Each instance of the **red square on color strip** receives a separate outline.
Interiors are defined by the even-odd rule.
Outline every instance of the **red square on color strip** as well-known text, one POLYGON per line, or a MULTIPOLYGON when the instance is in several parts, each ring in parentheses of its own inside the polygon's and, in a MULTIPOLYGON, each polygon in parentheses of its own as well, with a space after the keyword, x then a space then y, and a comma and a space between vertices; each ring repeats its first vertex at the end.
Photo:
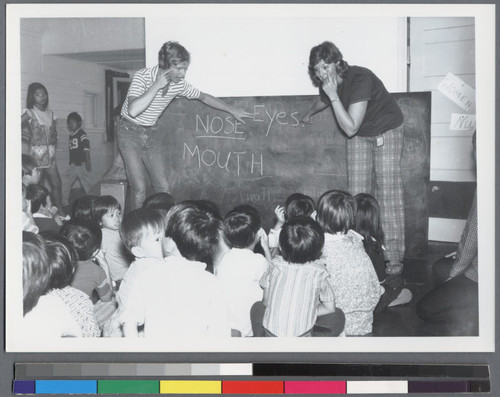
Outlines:
POLYGON ((284 394, 284 382, 280 381, 222 381, 222 393, 225 394, 284 394))
POLYGON ((346 381, 285 381, 285 394, 346 394, 346 381))

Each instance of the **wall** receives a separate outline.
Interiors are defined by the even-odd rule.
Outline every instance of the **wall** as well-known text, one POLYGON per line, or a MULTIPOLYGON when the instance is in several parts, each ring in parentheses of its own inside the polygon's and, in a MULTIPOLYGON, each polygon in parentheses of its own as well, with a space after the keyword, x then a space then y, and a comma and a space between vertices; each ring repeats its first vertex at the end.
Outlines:
POLYGON ((192 58, 187 79, 202 90, 217 96, 243 96, 304 95, 317 94, 317 89, 312 86, 307 69, 310 49, 325 40, 331 40, 338 46, 349 63, 371 68, 382 80, 390 92, 406 91, 406 18, 395 17, 359 18, 336 17, 336 14, 328 15, 330 8, 325 8, 321 17, 317 16, 318 9, 302 16, 286 17, 287 9, 264 8, 260 5, 260 12, 257 16, 249 12, 231 14, 230 8, 217 9, 228 14, 222 18, 219 12, 212 11, 206 16, 199 16, 203 11, 191 10, 184 13, 173 13, 168 17, 156 18, 146 18, 145 26, 146 38, 146 66, 157 64, 157 52, 165 40, 177 40, 190 51, 192 58), (371 34, 360 34, 360 30, 371 34), (204 39, 199 39, 201 31, 204 39))

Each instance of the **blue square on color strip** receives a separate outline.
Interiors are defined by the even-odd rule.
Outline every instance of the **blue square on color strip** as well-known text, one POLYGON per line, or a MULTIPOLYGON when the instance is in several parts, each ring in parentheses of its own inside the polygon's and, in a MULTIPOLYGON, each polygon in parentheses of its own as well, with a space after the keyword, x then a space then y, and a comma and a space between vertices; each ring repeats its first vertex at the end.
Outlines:
POLYGON ((35 394, 35 381, 27 380, 15 380, 14 382, 13 389, 13 393, 16 394, 35 394))
POLYGON ((97 394, 97 381, 93 380, 37 380, 35 382, 36 394, 97 394))

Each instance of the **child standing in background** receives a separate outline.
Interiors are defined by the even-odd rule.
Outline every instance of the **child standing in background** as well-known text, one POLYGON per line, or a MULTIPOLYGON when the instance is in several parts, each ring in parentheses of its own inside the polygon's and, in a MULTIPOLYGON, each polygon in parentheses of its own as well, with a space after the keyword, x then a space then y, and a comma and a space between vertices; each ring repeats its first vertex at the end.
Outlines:
POLYGON ((228 308, 229 322, 235 336, 239 334, 243 337, 253 336, 250 315, 250 309, 255 302, 262 300, 262 290, 259 285, 259 281, 267 269, 268 263, 271 258, 266 233, 261 227, 260 215, 256 209, 248 205, 241 205, 230 211, 224 218, 224 235, 227 241, 232 248, 223 256, 216 269, 216 276, 222 285, 228 308), (268 259, 253 251, 259 241, 268 259))
POLYGON ((324 234, 318 223, 310 218, 305 217, 293 220, 284 224, 280 234, 279 242, 283 257, 277 257, 273 260, 272 265, 259 282, 264 290, 264 300, 255 304, 252 308, 252 317, 255 336, 282 336, 286 337, 313 336, 339 336, 344 329, 345 319, 342 310, 336 309, 335 298, 329 275, 325 268, 321 255, 324 244, 324 234))
POLYGON ((104 254, 108 265, 111 279, 119 285, 129 267, 131 260, 120 236, 120 228, 122 220, 122 216, 121 207, 118 201, 113 197, 108 195, 99 197, 95 200, 92 211, 94 219, 100 226, 102 231, 102 239, 101 250, 104 254))
POLYGON ((374 312, 382 311, 384 308, 404 304, 410 302, 412 298, 412 294, 410 290, 404 287, 404 280, 402 274, 386 274, 386 263, 384 253, 385 249, 384 245, 384 235, 380 218, 381 214, 379 205, 377 201, 372 195, 365 193, 360 193, 355 196, 357 207, 355 218, 355 228, 356 232, 363 236, 363 244, 366 252, 370 258, 377 274, 379 280, 385 290, 374 312))
MULTIPOLYGON (((130 294, 122 311, 121 320, 125 337, 138 337, 138 326, 144 324, 144 336, 157 338, 178 337, 230 337, 230 329, 227 322, 227 314, 222 291, 214 275, 206 271, 206 263, 202 262, 206 258, 211 259, 212 248, 217 242, 219 235, 220 221, 208 213, 187 205, 180 204, 171 208, 168 214, 165 235, 171 252, 162 265, 149 268, 137 275, 130 288, 130 294)), ((149 234, 143 245, 150 247, 156 252, 161 252, 163 235, 160 229, 159 233, 149 234)), ((135 256, 141 252, 136 250, 135 256)))
POLYGON ((71 189, 76 180, 79 180, 81 185, 87 194, 89 193, 92 185, 89 179, 89 173, 91 170, 90 147, 89 141, 86 132, 81 128, 82 124, 82 117, 76 112, 71 112, 67 118, 67 126, 70 133, 69 138, 69 167, 66 174, 67 183, 64 185, 63 198, 68 205, 71 189))
POLYGON ((318 200, 317 220, 325 233, 325 243, 323 254, 326 264, 326 268, 331 278, 337 305, 345 314, 346 320, 345 329, 346 335, 365 335, 372 332, 373 318, 373 312, 384 290, 379 284, 378 278, 370 259, 366 253, 363 244, 363 237, 351 229, 354 227, 356 208, 356 203, 353 197, 348 193, 336 190, 326 191, 318 200))
POLYGON ((53 113, 49 108, 49 99, 48 92, 45 86, 40 83, 36 82, 29 85, 26 100, 26 109, 23 111, 21 120, 23 144, 27 149, 27 153, 31 155, 35 160, 37 164, 37 168, 42 171, 42 178, 47 177, 52 189, 53 198, 61 216, 65 215, 63 210, 62 195, 62 184, 56 161, 56 155, 57 133, 55 123, 56 118, 53 113))

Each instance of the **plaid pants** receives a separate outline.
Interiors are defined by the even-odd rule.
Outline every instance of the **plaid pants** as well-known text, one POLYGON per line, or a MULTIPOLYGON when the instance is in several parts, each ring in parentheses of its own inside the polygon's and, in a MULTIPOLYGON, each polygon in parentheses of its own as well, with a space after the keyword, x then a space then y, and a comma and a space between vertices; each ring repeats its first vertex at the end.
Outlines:
POLYGON ((400 127, 389 131, 378 137, 361 137, 355 136, 347 140, 347 163, 349 191, 353 195, 360 193, 368 193, 373 195, 379 203, 381 210, 381 222, 385 236, 386 258, 391 264, 402 263, 405 249, 405 228, 404 205, 402 176, 400 165, 403 143, 403 132, 400 127), (377 146, 377 138, 384 140, 382 146, 377 146))

